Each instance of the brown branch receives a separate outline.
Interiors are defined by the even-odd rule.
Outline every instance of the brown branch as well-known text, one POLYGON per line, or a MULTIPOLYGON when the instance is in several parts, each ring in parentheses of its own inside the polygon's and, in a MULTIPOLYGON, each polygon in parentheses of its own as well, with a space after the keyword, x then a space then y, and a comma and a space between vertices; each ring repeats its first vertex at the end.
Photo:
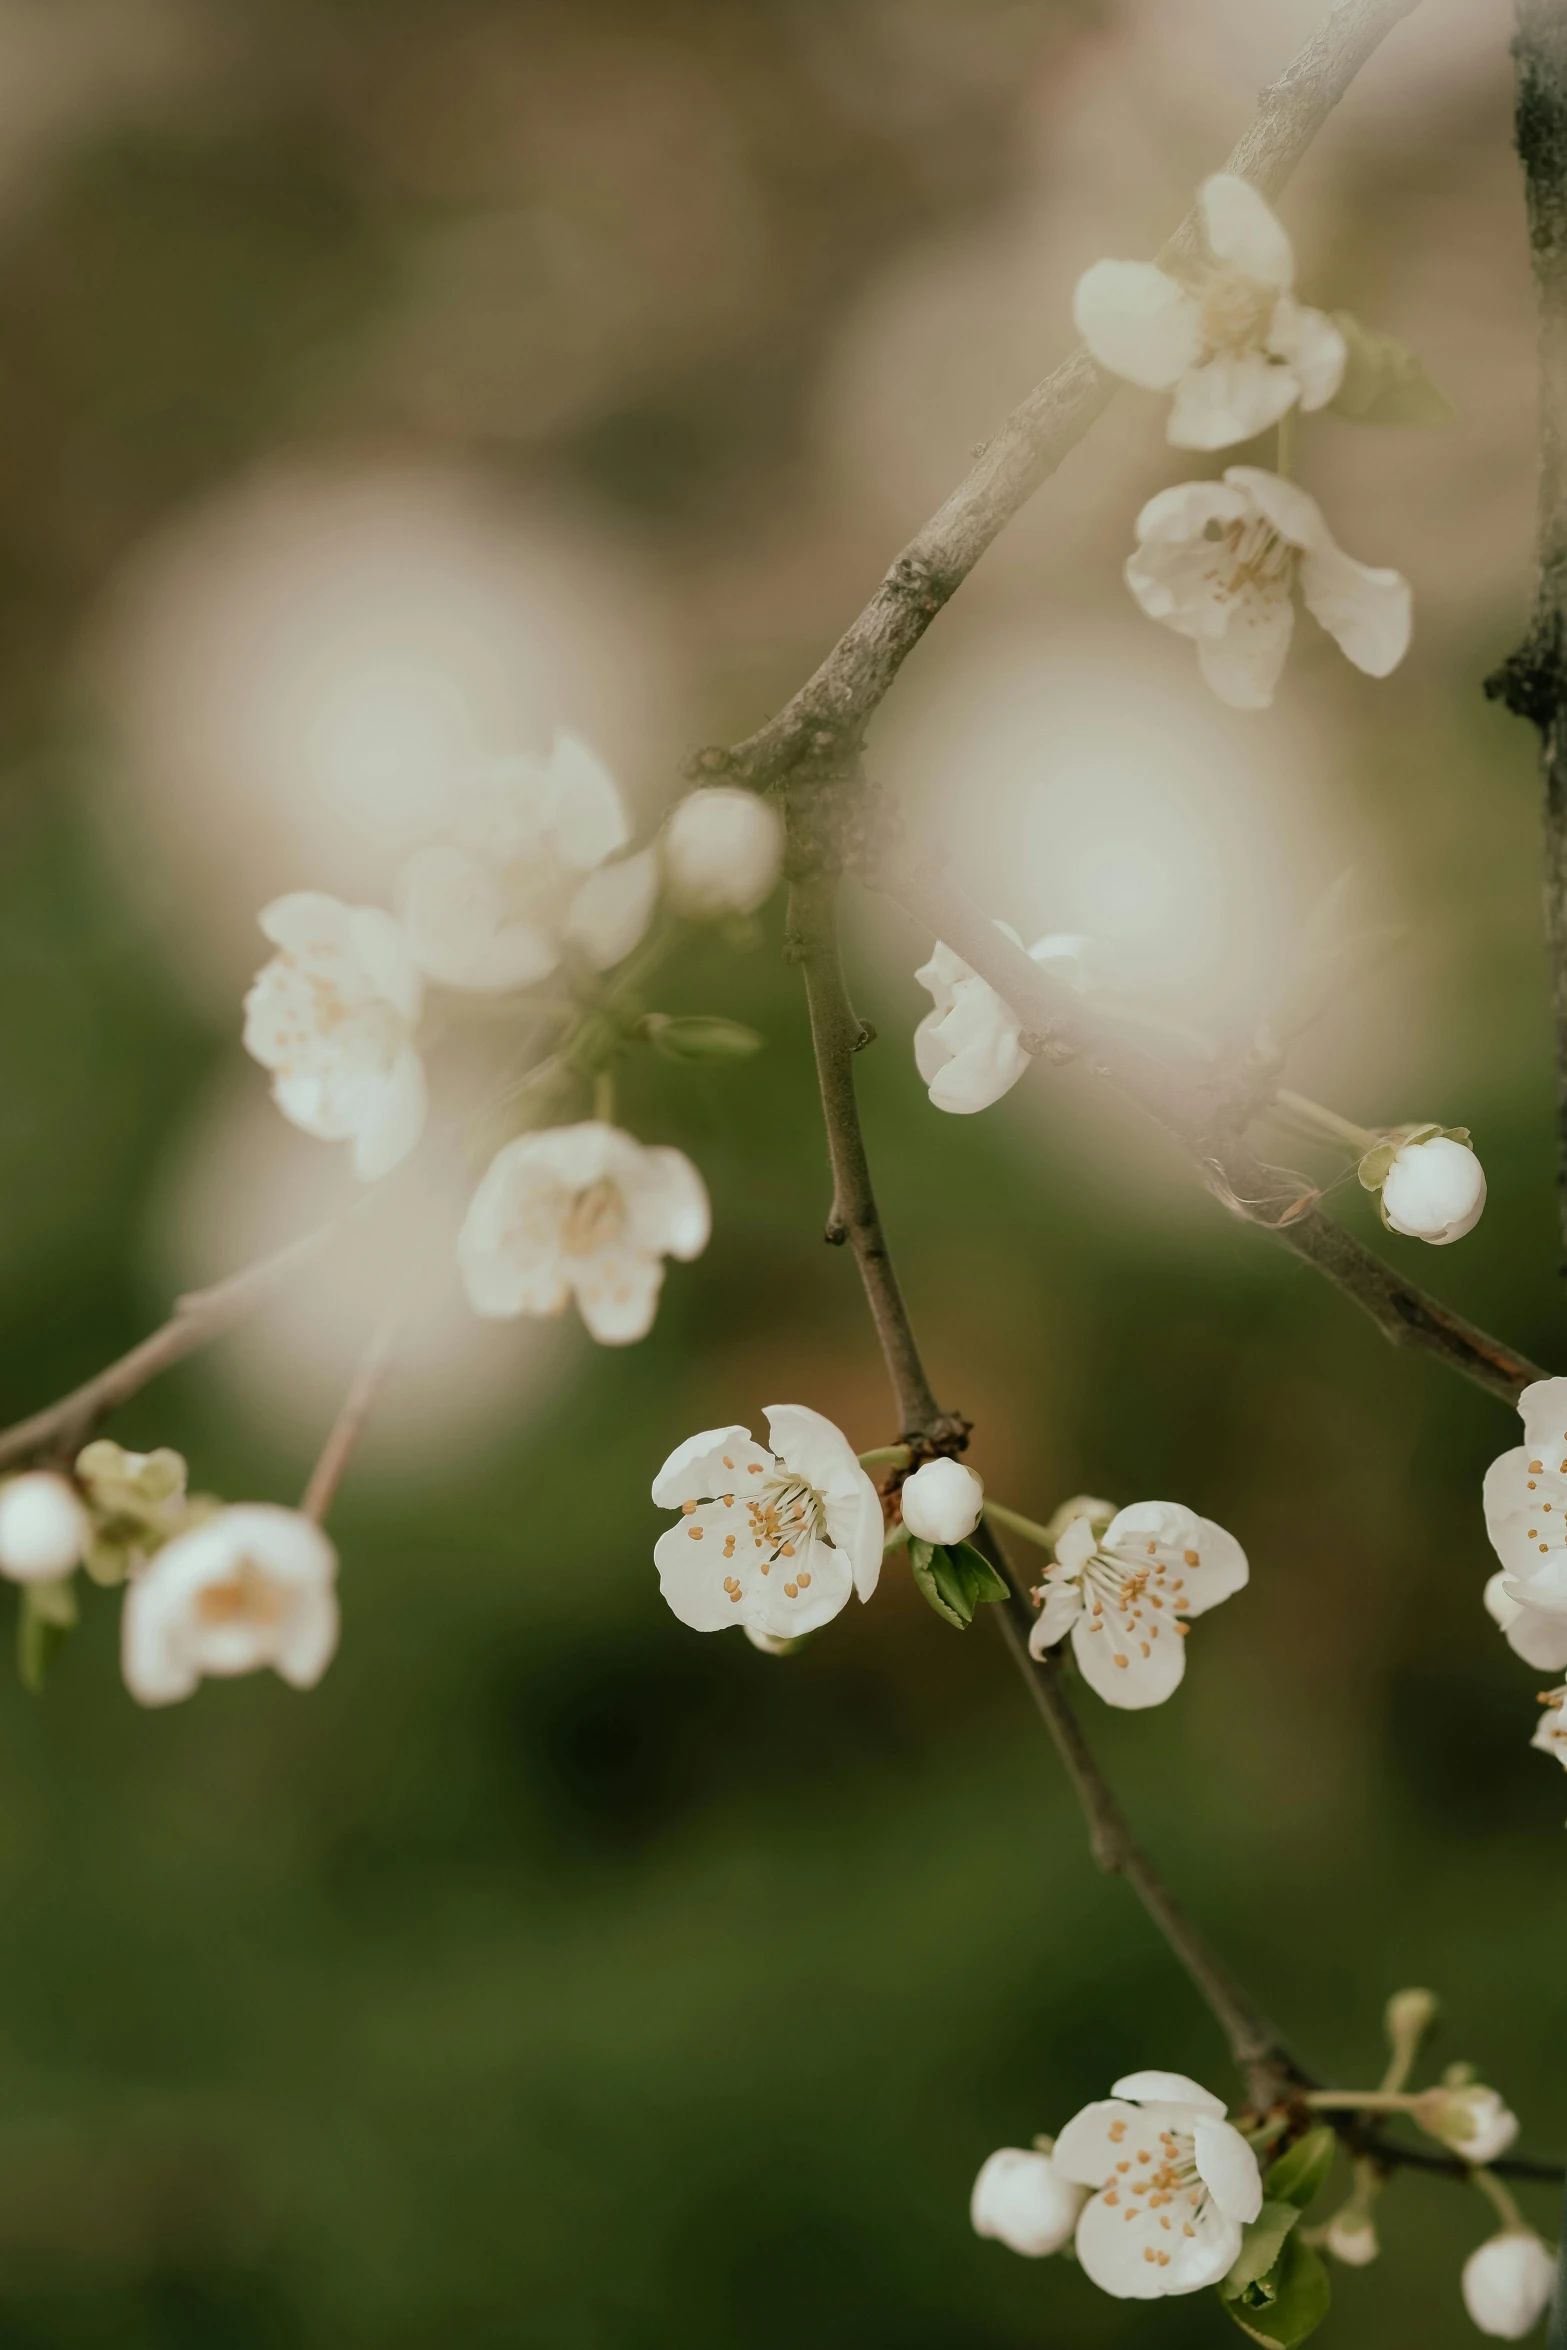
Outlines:
MULTIPOLYGON (((1105 409, 1116 387, 1079 347, 1037 386, 994 433, 964 481, 896 559, 873 597, 804 686, 766 726, 731 749, 705 752, 696 764, 706 771, 727 771, 758 787, 778 783, 797 771, 833 770, 859 747, 869 720, 922 635, 1010 519, 1052 473, 1105 409)), ((1312 140, 1376 47, 1418 0, 1341 0, 1320 30, 1259 98, 1256 115, 1224 167, 1248 179, 1271 199, 1281 192, 1312 140)), ((1160 254, 1163 261, 1179 260, 1195 249, 1199 237, 1195 215, 1190 213, 1160 254)))
POLYGON ((116 1361, 54 1403, 0 1433, 0 1469, 44 1452, 65 1459, 74 1454, 104 1417, 169 1368, 234 1327, 321 1250, 336 1229, 334 1225, 302 1238, 267 1258, 215 1284, 177 1299, 171 1318, 116 1361))
POLYGON ((339 1413, 312 1472, 300 1504, 301 1514, 323 1524, 346 1468, 361 1437, 389 1363, 390 1356, 406 1309, 406 1301, 401 1296, 383 1317, 361 1357, 339 1413))
POLYGON ((1083 1053, 1094 1068, 1145 1109, 1192 1153, 1209 1188, 1240 1218, 1263 1229, 1313 1266, 1372 1318, 1392 1344, 1420 1348, 1501 1399, 1515 1403, 1522 1388, 1548 1374, 1405 1279, 1311 1204, 1306 1206, 1248 1147, 1243 1131, 1269 1098, 1271 1075, 1253 1081, 1245 1071, 1181 1070, 1154 1058, 1074 998, 1013 943, 957 885, 929 866, 902 862, 871 867, 868 877, 992 985, 1024 1022, 1025 1036, 1040 1052, 1083 1053))
POLYGON ((1541 462, 1538 501, 1539 576, 1529 631, 1520 649, 1486 682, 1486 692, 1534 724, 1539 733, 1544 807, 1544 907, 1555 1031, 1559 1213, 1563 1243, 1562 1271, 1567 1274, 1567 14, 1559 0, 1516 0, 1516 142, 1524 174, 1532 261, 1537 294, 1541 462))

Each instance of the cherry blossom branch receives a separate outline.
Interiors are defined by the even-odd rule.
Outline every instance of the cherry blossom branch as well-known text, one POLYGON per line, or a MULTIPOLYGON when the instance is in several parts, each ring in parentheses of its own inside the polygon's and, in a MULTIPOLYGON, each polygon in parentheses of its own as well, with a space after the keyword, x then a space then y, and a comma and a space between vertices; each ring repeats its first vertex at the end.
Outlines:
POLYGON ((331 1225, 306 1236, 220 1282, 178 1298, 169 1320, 121 1357, 68 1394, 0 1434, 0 1469, 45 1452, 66 1460, 77 1451, 102 1419, 173 1365, 217 1339, 249 1315, 299 1269, 314 1258, 338 1227, 331 1225))
MULTIPOLYGON (((1009 520, 1053 472, 1108 405, 1114 389, 1080 346, 1032 391, 991 437, 964 481, 896 559, 872 598, 807 682, 769 723, 735 747, 701 753, 696 765, 705 772, 727 772, 761 789, 798 773, 838 775, 863 741, 864 730, 914 646, 1009 520)), ((1261 91, 1255 117, 1224 165, 1272 199, 1282 190, 1316 134, 1382 40, 1418 0, 1339 0, 1328 19, 1274 83, 1261 91)), ((1159 257, 1176 261, 1196 248, 1196 214, 1188 214, 1159 257)))
POLYGON ((1539 733, 1544 803, 1544 901, 1556 1042, 1558 1193, 1564 1253, 1562 1270, 1567 1274, 1567 17, 1558 0, 1516 0, 1516 143, 1523 168, 1533 269, 1537 293, 1541 462, 1538 504, 1539 577, 1528 634, 1519 649, 1487 681, 1486 692, 1535 725, 1539 733))
POLYGON ((1311 1195, 1257 1158, 1245 1140, 1246 1128, 1271 1099, 1273 1070, 1264 1066, 1183 1071, 1144 1052, 1110 1021, 1096 1018, 1013 943, 958 886, 928 864, 904 860, 881 861, 868 853, 866 875, 993 986, 1024 1022, 1026 1044, 1047 1056, 1084 1055, 1092 1066, 1147 1111, 1193 1154, 1208 1188, 1242 1219, 1260 1227, 1317 1269, 1365 1311, 1394 1345, 1419 1347, 1499 1398, 1514 1403, 1523 1387, 1547 1375, 1541 1368, 1407 1281, 1319 1210, 1311 1195))
POLYGON ((391 1353, 406 1310, 406 1300, 400 1297, 381 1319, 361 1357, 340 1410, 312 1472, 300 1504, 301 1514, 323 1524, 343 1475, 363 1433, 390 1361, 391 1353))

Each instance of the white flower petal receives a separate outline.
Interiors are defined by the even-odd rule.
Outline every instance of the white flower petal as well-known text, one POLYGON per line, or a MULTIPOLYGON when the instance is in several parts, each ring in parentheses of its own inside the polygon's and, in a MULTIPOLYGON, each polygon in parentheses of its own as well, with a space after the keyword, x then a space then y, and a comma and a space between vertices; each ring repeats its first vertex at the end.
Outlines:
POLYGON ((590 1256, 569 1261, 570 1278, 581 1316, 592 1337, 602 1345, 632 1344, 644 1337, 653 1326, 664 1275, 662 1258, 628 1245, 605 1245, 590 1256))
POLYGON ((628 844, 631 828, 618 787, 602 761, 576 736, 563 730, 556 735, 549 764, 549 777, 558 794, 553 825, 556 848, 563 863, 577 872, 591 871, 628 844))
POLYGON ((634 856, 600 866, 582 884, 571 904, 564 934, 583 949, 595 970, 607 970, 628 956, 645 935, 656 904, 658 885, 658 866, 655 852, 650 848, 634 856))
POLYGON ((1539 1457, 1550 1466, 1561 1464, 1567 1474, 1567 1377, 1555 1377, 1533 1382, 1522 1391, 1518 1407, 1524 1426, 1524 1442, 1528 1452, 1539 1457))
POLYGON ((503 992, 535 984, 555 970, 560 955, 557 940, 537 922, 504 922, 497 868, 480 856, 454 845, 438 845, 419 852, 406 863, 403 875, 404 926, 417 961, 428 976, 449 988, 482 993, 503 992))
POLYGON ((710 1197, 699 1171, 684 1153, 670 1146, 636 1147, 636 1161, 617 1176, 629 1215, 631 1234, 638 1246, 690 1262, 707 1247, 711 1231, 710 1197))
POLYGON ((1268 348, 1285 360, 1299 387, 1299 403, 1303 411, 1316 411, 1330 402, 1340 388, 1347 361, 1347 347, 1342 333, 1329 316, 1283 297, 1275 308, 1268 336, 1268 348))
POLYGON ((1176 387, 1167 424, 1167 437, 1172 446, 1211 451, 1252 439, 1275 423, 1297 400, 1298 382, 1290 368, 1271 362, 1259 351, 1220 357, 1183 375, 1176 387))
POLYGON ((1223 636, 1200 637, 1198 647, 1199 667, 1208 686, 1225 705, 1239 709, 1270 708, 1293 634, 1296 614, 1286 585, 1270 593, 1256 587, 1238 598, 1223 636))
POLYGON ((1486 1181, 1480 1162, 1472 1148, 1440 1133, 1420 1142, 1407 1142, 1395 1155, 1380 1188, 1384 1218, 1394 1231, 1437 1245, 1446 1245, 1466 1235, 1478 1222, 1486 1201, 1486 1181))
POLYGON ((753 1441, 749 1429, 736 1425, 704 1431, 686 1440, 669 1455, 652 1483, 651 1498, 659 1507, 678 1508, 688 1500, 707 1500, 727 1491, 743 1491, 751 1471, 760 1476, 773 1466, 773 1456, 753 1441))
POLYGON ((1196 2291, 1217 2282, 1232 2265, 1241 2243, 1241 2227, 1221 2214, 1211 2200, 1201 2206, 1191 2222, 1192 2236, 1172 2227, 1167 2237, 1156 2235, 1157 2215, 1119 2201, 1113 2206, 1103 2194, 1092 2197, 1079 2219, 1075 2236, 1076 2253, 1086 2275, 1102 2291, 1121 2299, 1154 2299, 1196 2291))
POLYGON ((1220 2210, 1229 2218, 1242 2224, 1256 2218, 1263 2200, 1262 2178, 1255 2154, 1245 2139, 1226 2121, 1204 2114, 1195 2121, 1193 2132, 1197 2168, 1220 2210))
POLYGON ((1228 2109, 1222 2100, 1189 2077, 1160 2069, 1143 2069, 1124 2076, 1112 2085, 1113 2097, 1135 2100, 1139 2105, 1154 2103, 1186 2106, 1215 2120, 1224 2120, 1228 2109))
POLYGON ((1202 345, 1198 307, 1181 285, 1154 264, 1104 259, 1091 266, 1077 282, 1073 307, 1074 321, 1095 361, 1112 373, 1147 389, 1167 389, 1195 363, 1202 345))
POLYGON ((972 976, 956 984, 952 1004, 932 1033, 926 1051, 937 1045, 946 1057, 928 1084, 933 1105, 955 1114, 973 1114, 1002 1097, 1029 1067, 1029 1057, 1018 1042, 1023 1023, 987 982, 972 976))
POLYGON ((1288 291, 1294 281, 1294 256, 1289 236, 1261 193, 1238 175, 1220 172, 1205 181, 1198 196, 1207 244, 1214 257, 1253 280, 1288 291))
POLYGON ((418 1053, 409 1048, 399 1056, 381 1089, 379 1105, 367 1115, 354 1140, 353 1171, 360 1181, 375 1182, 393 1169, 416 1147, 423 1130, 427 1109, 427 1092, 423 1063, 418 1053))
POLYGON ((1300 570, 1302 593, 1308 609, 1335 640, 1350 661, 1363 672, 1377 678, 1386 676, 1405 658, 1412 636, 1412 593, 1408 581, 1394 569, 1369 567, 1356 561, 1331 542, 1303 554, 1300 570))
POLYGON ((1101 1698, 1122 1710, 1136 1710, 1162 1703, 1172 1694, 1184 1675, 1185 1643, 1170 1623, 1159 1629, 1157 1619, 1134 1622, 1107 1602, 1098 1617, 1089 1612, 1079 1616, 1072 1628, 1073 1651, 1086 1680, 1101 1698))
POLYGON ((1462 2292, 1466 2310, 1479 2331, 1492 2338, 1522 2340, 1534 2330, 1550 2305, 1556 2278, 1556 2263, 1545 2244, 1530 2230, 1507 2230, 1488 2239, 1469 2256, 1462 2271, 1462 2292))
POLYGON ((971 2223, 977 2235, 998 2240, 1025 2257, 1046 2257, 1060 2250, 1071 2239, 1086 2190, 1064 2177, 1047 2152, 1003 2147, 988 2157, 976 2178, 970 2202, 971 2223))
POLYGON ((406 933, 392 915, 379 907, 359 907, 349 910, 349 935, 353 951, 363 966, 375 990, 410 1026, 417 1023, 423 1007, 423 982, 406 933))
MULTIPOLYGON (((1123 2159, 1135 2162, 1139 2152, 1146 2152, 1152 2161, 1160 2156, 1159 2120, 1143 2113, 1139 2104, 1115 2099, 1094 2101, 1069 2120, 1057 2138, 1051 2156, 1066 2178, 1098 2190, 1104 2186, 1123 2159)), ((1178 2077, 1133 2075, 1130 2079, 1178 2077)))
POLYGON ((899 1497, 903 1520, 912 1535, 941 1546, 964 1542, 975 1530, 983 1509, 984 1487, 977 1475, 956 1459, 940 1458, 926 1462, 904 1481, 899 1497))
POLYGON ((17 1583, 55 1580, 73 1570, 81 1558, 91 1531, 88 1515, 74 1488, 65 1478, 48 1471, 30 1471, 0 1483, 0 1574, 17 1583))
POLYGON ((1085 1609, 1082 1594, 1077 1582, 1067 1580, 1055 1581, 1047 1574, 1044 1588, 1046 1595, 1042 1610, 1031 1629, 1029 1641, 1030 1654, 1037 1660, 1041 1659, 1071 1631, 1085 1609))
MULTIPOLYGON (((1502 1627, 1508 1644, 1521 1659, 1536 1669, 1557 1672, 1567 1669, 1567 1613, 1515 1605, 1511 1620, 1502 1627)), ((1492 1583, 1500 1583, 1503 1577, 1492 1577, 1492 1583)), ((1487 1585, 1488 1605, 1490 1589, 1487 1585)))
POLYGON ((764 1407, 773 1450, 789 1467, 821 1493, 853 1497, 868 1480, 851 1445, 835 1424, 813 1409, 796 1404, 781 1404, 764 1407))
POLYGON ((862 1469, 852 1492, 827 1495, 824 1505, 827 1526, 832 1540, 849 1565, 856 1594, 863 1604, 872 1597, 880 1578, 885 1532, 880 1496, 871 1480, 862 1469))

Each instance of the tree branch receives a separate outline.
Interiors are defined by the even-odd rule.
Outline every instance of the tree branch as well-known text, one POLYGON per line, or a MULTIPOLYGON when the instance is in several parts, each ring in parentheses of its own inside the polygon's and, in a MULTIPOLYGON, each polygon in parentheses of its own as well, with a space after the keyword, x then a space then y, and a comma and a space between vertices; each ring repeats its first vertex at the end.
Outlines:
POLYGON ((269 1257, 205 1289, 180 1297, 168 1321, 113 1363, 61 1399, 0 1433, 0 1469, 42 1453, 71 1458, 103 1418, 167 1369, 234 1327, 322 1249, 337 1227, 333 1225, 301 1238, 269 1257))
POLYGON ((1486 691, 1538 728, 1544 804, 1544 909, 1555 1029, 1559 1212, 1563 1243, 1562 1271, 1567 1274, 1567 16, 1558 0, 1516 0, 1516 142, 1524 174, 1533 270, 1537 292, 1541 461, 1538 500, 1539 577, 1530 625, 1523 645, 1486 683, 1486 691))
POLYGON ((400 1296, 380 1321, 362 1355, 342 1405, 313 1470, 300 1503, 301 1514, 323 1524, 344 1473, 362 1434, 389 1363, 391 1352, 406 1309, 406 1300, 400 1296))
MULTIPOLYGON (((992 436, 964 481, 896 559, 872 599, 803 687, 767 725, 731 749, 707 751, 696 762, 701 770, 729 772, 760 789, 802 771, 834 770, 859 747, 865 728, 911 650, 1009 520, 1063 460, 1107 406, 1115 388, 1080 346, 1031 392, 992 436)), ((1318 131, 1373 51, 1418 0, 1340 0, 1325 24, 1259 98, 1256 115, 1224 166, 1274 198, 1280 193, 1318 131)), ((1198 247, 1197 216, 1190 212, 1161 252, 1161 261, 1179 261, 1198 247)))
POLYGON ((1258 1159, 1245 1140, 1245 1129, 1272 1093, 1271 1074, 1206 1069, 1185 1073, 1151 1057, 1049 977, 959 887, 926 864, 872 864, 866 877, 901 904, 932 936, 945 942, 1002 996, 1024 1023, 1025 1040, 1042 1052, 1079 1053, 1191 1151, 1208 1186, 1238 1217, 1263 1229, 1313 1266, 1372 1318, 1392 1344, 1425 1350, 1508 1403, 1545 1371, 1404 1279, 1258 1159))

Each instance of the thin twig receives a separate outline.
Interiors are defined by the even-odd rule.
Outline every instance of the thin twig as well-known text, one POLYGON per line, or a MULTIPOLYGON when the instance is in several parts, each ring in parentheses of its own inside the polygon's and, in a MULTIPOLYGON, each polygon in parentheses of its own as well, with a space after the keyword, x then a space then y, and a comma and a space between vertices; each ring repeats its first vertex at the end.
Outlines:
POLYGON ((301 1513, 321 1525, 328 1513, 345 1470, 362 1435, 389 1362, 392 1350, 406 1312, 406 1299, 401 1296, 383 1316, 360 1358, 341 1408, 322 1449, 300 1503, 301 1513))
POLYGON ((1487 682, 1485 691, 1537 726, 1544 802, 1544 907, 1555 1024, 1559 1211, 1563 1243, 1562 1271, 1567 1274, 1567 13, 1560 0, 1516 0, 1516 139, 1524 176, 1538 312, 1540 472, 1538 510, 1539 578, 1528 635, 1519 649, 1487 682))
POLYGON ((177 1299, 171 1318, 116 1361, 54 1403, 0 1433, 0 1468, 45 1452, 67 1459, 81 1446, 104 1417, 169 1368, 234 1327, 321 1250, 338 1228, 335 1224, 301 1238, 268 1257, 215 1284, 177 1299))
MULTIPOLYGON (((696 764, 705 771, 726 771, 760 788, 800 771, 832 769, 858 748, 868 723, 909 653, 1009 520, 1069 453, 1107 406, 1115 388, 1080 347, 1037 386, 991 437, 965 480, 897 558, 873 597, 804 686, 766 726, 731 749, 705 752, 696 764)), ((1418 0, 1341 0, 1320 30, 1259 98, 1256 115, 1226 165, 1272 198, 1281 192, 1315 135, 1382 40, 1418 0)), ((1183 259, 1197 247, 1197 219, 1190 213, 1160 255, 1166 261, 1183 259)))
POLYGON ((1540 1367, 1407 1281, 1325 1215, 1309 1198, 1297 1199, 1246 1145, 1243 1128, 1268 1098, 1221 1070, 1181 1071, 1153 1058, 1091 1013, 1018 948, 953 881, 928 866, 903 862, 874 868, 870 875, 935 938, 940 938, 1002 995, 1041 1050, 1084 1054, 1095 1068, 1152 1115, 1194 1155, 1206 1183, 1234 1214, 1261 1228, 1312 1265, 1366 1312, 1394 1345, 1423 1348, 1494 1395, 1513 1403, 1525 1386, 1547 1375, 1540 1367))

